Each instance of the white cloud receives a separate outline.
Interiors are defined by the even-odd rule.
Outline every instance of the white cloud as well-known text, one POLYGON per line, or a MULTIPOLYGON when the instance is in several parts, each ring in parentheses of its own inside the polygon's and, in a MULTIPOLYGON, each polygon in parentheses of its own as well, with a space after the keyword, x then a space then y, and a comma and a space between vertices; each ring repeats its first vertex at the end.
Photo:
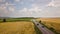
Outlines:
POLYGON ((12 4, 8 2, 7 2, 3 5, 8 6, 14 6, 16 4, 12 4))
POLYGON ((60 17, 60 7, 46 7, 45 9, 41 11, 41 16, 48 17, 60 17))
POLYGON ((11 4, 7 2, 5 3, 0 5, 0 12, 1 16, 9 16, 7 15, 12 14, 10 13, 15 11, 15 9, 14 4, 11 4))
POLYGON ((29 11, 33 11, 38 12, 42 11, 42 10, 39 5, 35 4, 32 4, 32 8, 30 9, 29 10, 29 11))
POLYGON ((5 0, 0 0, 0 2, 5 2, 5 0))
POLYGON ((28 9, 29 8, 24 8, 18 12, 21 14, 18 16, 22 15, 20 16, 25 16, 38 17, 60 17, 60 8, 58 7, 47 7, 44 9, 42 9, 38 6, 34 4, 33 3, 32 8, 28 9))
POLYGON ((60 0, 55 0, 55 2, 54 3, 56 7, 60 7, 60 0))
POLYGON ((6 3, 1 5, 0 8, 1 10, 6 11, 4 10, 8 11, 9 8, 9 11, 14 11, 15 9, 14 4, 11 4, 7 2, 6 3), (8 6, 8 10, 7 8, 8 6))
POLYGON ((43 10, 38 7, 34 7, 34 8, 29 9, 29 11, 35 11, 36 12, 41 11, 43 10))
POLYGON ((36 6, 37 7, 33 7, 29 9, 27 8, 23 8, 21 11, 20 9, 18 15, 21 16, 19 15, 24 16, 28 16, 33 17, 35 16, 35 17, 39 16, 41 11, 43 10, 41 9, 40 8, 36 6), (19 13, 20 13, 21 14, 19 14, 19 13))
POLYGON ((46 6, 55 6, 54 1, 52 1, 46 6))
POLYGON ((25 11, 30 12, 28 11, 32 12, 35 11, 33 12, 38 12, 43 10, 39 8, 41 7, 35 6, 31 7, 33 8, 27 9, 29 8, 24 8, 21 10, 19 11, 22 11, 27 12, 25 11))
POLYGON ((9 8, 8 8, 10 12, 14 12, 15 10, 15 8, 10 6, 9 8))
MULTIPOLYGON (((16 6, 14 6, 15 4, 12 3, 12 4, 11 3, 7 1, 6 3, 3 4, 1 4, 1 6, 0 6, 0 15, 6 16, 5 15, 8 15, 8 16, 15 16, 18 17, 19 16, 19 17, 22 17, 23 16, 23 17, 25 16, 28 17, 29 15, 31 17, 33 16, 33 17, 51 17, 51 16, 55 16, 56 17, 56 16, 60 16, 60 8, 59 7, 60 7, 60 0, 52 0, 52 1, 51 0, 49 1, 49 0, 27 0, 27 1, 23 0, 21 1, 21 0, 14 0, 15 2, 14 3, 16 3, 17 2, 21 4, 19 6, 21 7, 20 10, 19 10, 19 8, 17 7, 18 5, 16 4, 16 6), (27 4, 32 5, 32 7, 27 5, 27 4), (46 6, 49 6, 45 8, 45 4, 46 6), (30 4, 30 2, 32 3, 30 4), (23 6, 22 4, 24 4, 23 6), (24 9, 23 7, 25 7, 24 9), (21 8, 23 8, 22 10, 21 8), (26 7, 26 6, 28 6, 26 7), (50 6, 52 6, 50 7, 50 6), (15 8, 16 7, 16 9, 15 8), (18 8, 18 10, 17 9, 18 8), (50 1, 51 1, 51 2, 50 1), (26 3, 27 2, 27 3, 26 3), (50 3, 49 3, 50 2, 50 3), (47 4, 47 5, 46 4, 47 4), (22 6, 22 7, 21 6, 22 6), (41 9, 42 8, 42 9, 41 9), (45 8, 45 9, 44 8, 45 8), (16 11, 15 10, 16 10, 16 11), (19 10, 19 11, 18 10, 19 10)), ((0 0, 0 2, 2 2, 2 0, 0 0)))
POLYGON ((4 5, 0 6, 0 11, 4 11, 3 12, 7 11, 6 6, 2 6, 4 5))
POLYGON ((6 6, 2 5, 1 7, 0 5, 0 13, 1 15, 0 16, 4 16, 4 17, 8 15, 9 12, 8 11, 6 6))
POLYGON ((60 7, 60 0, 53 0, 46 6, 58 7, 60 7))

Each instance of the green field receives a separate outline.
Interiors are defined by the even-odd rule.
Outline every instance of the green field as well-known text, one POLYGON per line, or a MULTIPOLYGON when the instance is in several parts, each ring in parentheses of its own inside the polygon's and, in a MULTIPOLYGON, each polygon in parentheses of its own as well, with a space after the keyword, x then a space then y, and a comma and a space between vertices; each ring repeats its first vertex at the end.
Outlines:
MULTIPOLYGON (((18 21, 31 21, 31 19, 36 19, 34 18, 29 18, 25 17, 27 18, 5 18, 7 22, 11 22, 18 21)), ((0 22, 4 21, 2 20, 4 19, 0 19, 0 22)))

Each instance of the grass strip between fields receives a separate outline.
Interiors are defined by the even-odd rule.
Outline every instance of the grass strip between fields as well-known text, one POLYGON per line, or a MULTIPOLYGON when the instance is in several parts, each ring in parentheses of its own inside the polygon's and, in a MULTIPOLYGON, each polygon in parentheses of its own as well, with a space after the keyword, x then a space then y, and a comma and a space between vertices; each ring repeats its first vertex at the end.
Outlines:
MULTIPOLYGON (((11 22, 22 21, 31 21, 31 19, 25 18, 19 18, 21 19, 15 18, 16 19, 11 18, 13 19, 6 19, 6 22, 11 22)), ((3 21, 3 19, 0 19, 1 24, 3 21)))

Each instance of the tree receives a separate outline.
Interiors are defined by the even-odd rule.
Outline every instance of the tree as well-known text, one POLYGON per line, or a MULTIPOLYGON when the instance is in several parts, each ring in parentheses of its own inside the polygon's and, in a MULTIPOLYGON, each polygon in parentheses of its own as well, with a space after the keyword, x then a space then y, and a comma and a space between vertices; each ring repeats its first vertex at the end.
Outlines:
POLYGON ((38 22, 41 23, 41 20, 38 22))
POLYGON ((4 17, 3 22, 6 22, 6 19, 4 17))

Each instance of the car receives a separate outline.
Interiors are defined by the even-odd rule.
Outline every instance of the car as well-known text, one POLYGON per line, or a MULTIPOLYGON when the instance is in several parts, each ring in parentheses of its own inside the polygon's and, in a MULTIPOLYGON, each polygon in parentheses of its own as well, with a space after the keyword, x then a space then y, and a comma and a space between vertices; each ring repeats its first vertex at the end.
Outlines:
POLYGON ((41 27, 44 28, 44 26, 41 27))
POLYGON ((38 23, 37 25, 39 25, 38 23))

